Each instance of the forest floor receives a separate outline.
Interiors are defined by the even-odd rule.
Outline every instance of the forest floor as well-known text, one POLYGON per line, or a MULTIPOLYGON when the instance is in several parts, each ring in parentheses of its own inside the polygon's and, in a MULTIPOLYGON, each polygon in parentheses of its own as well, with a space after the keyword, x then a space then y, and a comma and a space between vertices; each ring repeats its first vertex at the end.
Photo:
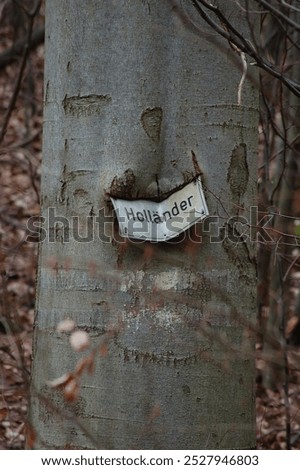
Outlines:
MULTIPOLYGON (((5 137, 0 144, 0 293, 1 297, 0 312, 0 449, 23 449, 25 444, 25 435, 33 437, 33 433, 28 431, 27 419, 32 349, 32 334, 34 319, 35 297, 35 285, 38 243, 28 240, 26 225, 30 217, 39 215, 39 198, 42 134, 43 72, 43 59, 44 51, 42 43, 30 55, 25 71, 14 110, 10 117, 5 137)), ((261 356, 261 345, 257 343, 257 391, 256 404, 257 426, 257 449, 285 449, 289 440, 292 449, 300 449, 300 396, 299 392, 300 376, 299 370, 300 358, 299 348, 289 348, 287 353, 289 364, 288 372, 283 385, 276 391, 263 387, 262 380, 265 364, 261 356)), ((0 29, 1 33, 0 46, 0 128, 3 124, 6 112, 10 105, 20 67, 20 58, 5 67, 1 67, 1 55, 12 45, 14 30, 11 25, 4 22, 0 29)), ((295 273, 294 288, 299 290, 299 275, 295 273)))

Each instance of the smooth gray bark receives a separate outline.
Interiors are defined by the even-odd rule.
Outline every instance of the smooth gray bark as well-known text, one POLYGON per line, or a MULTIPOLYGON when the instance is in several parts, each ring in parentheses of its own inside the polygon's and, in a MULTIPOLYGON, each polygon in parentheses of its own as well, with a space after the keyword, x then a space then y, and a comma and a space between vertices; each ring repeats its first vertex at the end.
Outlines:
MULTIPOLYGON (((232 235, 234 231, 227 216, 248 215, 255 198, 257 129, 257 90, 248 82, 244 85, 242 106, 235 105, 242 71, 232 66, 230 46, 225 55, 185 26, 174 12, 170 1, 114 0, 48 0, 46 11, 46 50, 42 201, 43 216, 49 221, 49 207, 56 207, 56 216, 78 216, 82 224, 81 237, 85 234, 87 216, 94 217, 102 207, 110 215, 106 218, 101 211, 93 240, 88 243, 75 241, 71 229, 69 243, 60 224, 41 245, 38 278, 38 296, 34 346, 31 415, 32 423, 37 432, 36 448, 162 449, 255 448, 254 389, 254 337, 245 325, 255 319, 255 270, 250 261, 251 243, 230 242, 230 236, 221 241, 225 231, 232 235), (131 243, 127 245, 103 240, 103 232, 109 235, 113 218, 108 193, 125 198, 154 198, 171 190, 196 176, 192 150, 201 166, 210 214, 221 216, 217 224, 223 228, 218 236, 215 221, 209 234, 207 222, 201 243, 186 239, 174 244, 131 243), (56 331, 57 322, 65 318, 73 318, 79 327, 89 332, 93 345, 106 344, 97 356, 95 372, 82 376, 80 398, 73 404, 67 404, 46 383, 74 369, 81 353, 72 351, 67 335, 56 331), (76 415, 76 420, 56 413, 56 406, 76 415), (92 441, 83 430, 88 428, 92 441)), ((225 0, 219 4, 232 9, 232 17, 242 29, 242 12, 225 0)), ((200 27, 206 29, 187 0, 181 5, 200 27)))

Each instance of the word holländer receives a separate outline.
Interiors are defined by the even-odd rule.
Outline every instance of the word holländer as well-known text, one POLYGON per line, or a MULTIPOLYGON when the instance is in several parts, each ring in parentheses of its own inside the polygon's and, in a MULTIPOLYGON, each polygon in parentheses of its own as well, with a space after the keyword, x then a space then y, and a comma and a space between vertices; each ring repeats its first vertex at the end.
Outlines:
POLYGON ((191 200, 193 197, 193 195, 190 195, 187 200, 183 200, 179 203, 175 201, 171 209, 167 210, 160 214, 157 210, 153 211, 144 208, 142 212, 138 211, 135 214, 133 208, 127 209, 126 205, 124 208, 128 220, 133 219, 131 220, 143 222, 144 221, 152 223, 161 223, 179 215, 180 213, 180 210, 184 212, 189 208, 187 207, 193 207, 191 200), (180 209, 179 211, 178 205, 179 204, 180 209))
POLYGON ((130 201, 121 199, 111 198, 119 223, 120 234, 125 237, 153 241, 165 241, 178 235, 208 215, 208 211, 204 195, 200 178, 198 178, 177 191, 161 202, 156 202, 149 200, 134 200, 130 201))

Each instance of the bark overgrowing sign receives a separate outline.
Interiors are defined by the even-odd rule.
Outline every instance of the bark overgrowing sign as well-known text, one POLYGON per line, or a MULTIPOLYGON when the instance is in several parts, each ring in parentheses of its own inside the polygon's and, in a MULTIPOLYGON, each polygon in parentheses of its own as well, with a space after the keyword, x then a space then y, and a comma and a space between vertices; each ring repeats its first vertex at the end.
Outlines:
POLYGON ((172 194, 167 198, 160 202, 156 202, 144 199, 138 200, 127 200, 111 198, 118 220, 121 235, 128 238, 139 239, 153 241, 166 241, 177 236, 182 232, 201 220, 208 216, 208 212, 200 177, 172 194))

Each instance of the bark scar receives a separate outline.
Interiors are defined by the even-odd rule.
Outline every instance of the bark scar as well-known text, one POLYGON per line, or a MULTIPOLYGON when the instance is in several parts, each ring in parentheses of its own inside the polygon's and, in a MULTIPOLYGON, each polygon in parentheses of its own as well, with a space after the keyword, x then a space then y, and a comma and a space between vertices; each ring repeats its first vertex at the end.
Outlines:
POLYGON ((240 198, 246 191, 249 178, 249 172, 247 160, 247 147, 245 143, 240 143, 239 145, 235 146, 232 152, 227 177, 227 182, 229 183, 231 192, 235 198, 238 203, 240 198))
POLYGON ((142 113, 141 118, 142 127, 149 138, 155 142, 159 142, 160 138, 162 120, 163 116, 163 111, 159 106, 154 108, 148 108, 142 113))
POLYGON ((93 94, 85 96, 77 96, 65 97, 62 103, 66 115, 69 115, 77 117, 84 117, 101 114, 105 106, 109 104, 112 100, 109 95, 100 95, 93 94))

